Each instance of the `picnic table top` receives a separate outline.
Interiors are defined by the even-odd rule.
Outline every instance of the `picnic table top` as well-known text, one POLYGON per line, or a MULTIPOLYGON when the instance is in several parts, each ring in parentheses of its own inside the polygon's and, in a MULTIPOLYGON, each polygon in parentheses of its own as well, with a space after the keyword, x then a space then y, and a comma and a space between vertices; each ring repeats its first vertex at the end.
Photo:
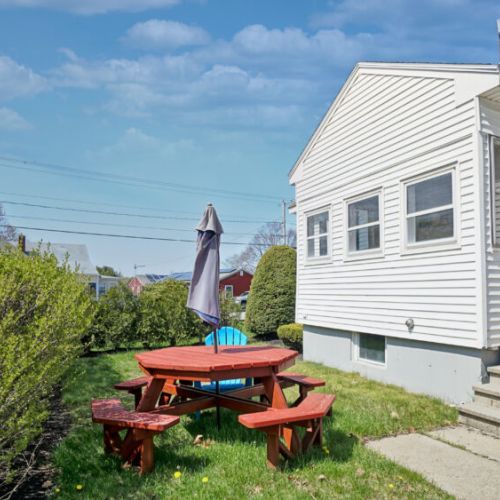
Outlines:
POLYGON ((184 371, 188 372, 209 373, 232 370, 241 370, 266 367, 278 367, 289 362, 298 356, 298 352, 290 349, 268 346, 219 346, 219 352, 215 354, 213 346, 185 346, 181 347, 170 347, 134 355, 141 366, 149 371, 162 370, 184 371))

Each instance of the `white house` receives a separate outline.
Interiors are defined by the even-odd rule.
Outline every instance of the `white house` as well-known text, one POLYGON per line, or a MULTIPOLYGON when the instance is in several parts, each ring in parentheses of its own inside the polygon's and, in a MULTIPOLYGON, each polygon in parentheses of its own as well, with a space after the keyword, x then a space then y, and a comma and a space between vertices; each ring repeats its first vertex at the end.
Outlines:
POLYGON ((471 401, 475 384, 487 381, 487 367, 500 363, 500 90, 499 71, 496 65, 450 64, 358 63, 290 172, 290 182, 295 186, 298 246, 296 321, 304 324, 304 358, 430 394, 455 403, 471 401))
POLYGON ((118 277, 100 275, 91 259, 86 245, 82 244, 52 243, 31 242, 26 240, 24 236, 20 234, 19 241, 19 245, 22 251, 28 254, 34 250, 51 253, 55 256, 58 262, 62 264, 67 263, 72 270, 77 270, 87 278, 90 290, 95 293, 96 299, 98 299, 119 283, 122 278, 118 277))

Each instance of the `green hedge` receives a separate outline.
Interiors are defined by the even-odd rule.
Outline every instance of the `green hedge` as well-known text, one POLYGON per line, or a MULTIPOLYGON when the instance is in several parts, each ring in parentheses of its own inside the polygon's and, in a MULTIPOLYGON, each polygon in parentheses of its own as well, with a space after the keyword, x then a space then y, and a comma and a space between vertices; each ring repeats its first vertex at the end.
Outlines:
POLYGON ((245 327, 258 335, 275 334, 279 326, 293 322, 295 318, 296 272, 296 251, 289 246, 275 246, 268 249, 259 262, 253 279, 247 305, 245 327))
POLYGON ((91 345, 94 347, 111 347, 116 348, 120 346, 128 346, 138 340, 139 306, 138 298, 136 298, 126 284, 120 283, 112 288, 104 295, 100 299, 95 305, 96 312, 94 322, 90 330, 91 345))
POLYGON ((292 323, 290 324, 282 325, 277 329, 278 336, 283 342, 286 346, 298 350, 302 353, 303 335, 303 325, 296 323, 292 323))
POLYGON ((200 319, 190 310, 186 307, 188 288, 183 282, 168 279, 162 282, 144 287, 141 293, 139 301, 140 305, 140 317, 138 331, 139 338, 145 346, 151 346, 162 343, 173 345, 185 343, 200 333, 200 329, 205 330, 200 319))
POLYGON ((81 338, 87 331, 92 320, 92 306, 86 285, 80 277, 66 266, 59 266, 55 256, 33 252, 29 258, 17 250, 4 249, 0 255, 0 475, 7 476, 13 458, 22 451, 40 432, 48 413, 48 401, 53 389, 82 350, 81 338))

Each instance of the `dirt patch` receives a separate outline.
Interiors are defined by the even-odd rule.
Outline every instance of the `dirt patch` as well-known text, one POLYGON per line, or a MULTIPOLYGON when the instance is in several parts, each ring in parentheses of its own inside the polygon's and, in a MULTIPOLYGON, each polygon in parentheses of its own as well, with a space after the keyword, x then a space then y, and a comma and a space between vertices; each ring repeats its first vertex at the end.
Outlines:
POLYGON ((51 399, 50 408, 50 415, 44 426, 43 432, 14 462, 15 477, 10 484, 0 483, 0 500, 40 499, 45 498, 54 486, 56 470, 51 461, 51 457, 55 448, 68 432, 71 422, 70 416, 62 404, 61 389, 57 388, 51 399))

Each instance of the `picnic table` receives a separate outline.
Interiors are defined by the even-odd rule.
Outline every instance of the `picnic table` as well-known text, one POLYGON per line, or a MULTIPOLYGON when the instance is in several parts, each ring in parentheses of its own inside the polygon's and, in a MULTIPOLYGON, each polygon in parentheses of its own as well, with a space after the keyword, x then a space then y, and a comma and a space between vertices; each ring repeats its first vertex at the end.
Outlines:
POLYGON ((187 346, 161 349, 135 355, 142 371, 152 378, 143 394, 136 411, 153 411, 178 415, 182 415, 209 408, 218 406, 241 412, 261 411, 270 406, 274 408, 284 408, 288 406, 277 374, 293 365, 298 354, 295 350, 265 346, 221 346, 218 353, 214 353, 213 346, 187 346), (192 382, 210 382, 239 379, 251 378, 255 381, 254 385, 218 394, 192 386, 192 382), (162 393, 170 396, 168 403, 156 409, 155 405, 162 393), (256 395, 264 395, 270 404, 249 400, 256 395))
MULTIPOLYGON (((179 416, 215 407, 226 408, 240 413, 239 422, 246 427, 263 431, 267 434, 267 462, 270 467, 277 467, 280 454, 290 458, 316 444, 321 446, 322 418, 329 413, 335 397, 327 394, 308 394, 313 389, 326 383, 322 380, 283 371, 292 366, 299 353, 290 349, 267 346, 220 346, 217 353, 209 346, 184 346, 160 349, 135 355, 140 368, 147 376, 117 384, 115 388, 135 394, 136 406, 134 413, 117 408, 118 400, 98 400, 93 403, 93 421, 105 424, 105 447, 120 452, 123 458, 130 462, 134 458, 123 452, 124 446, 117 435, 120 425, 140 426, 142 434, 130 429, 127 435, 132 434, 152 436, 162 425, 166 428, 178 422, 179 416), (193 384, 196 382, 214 382, 235 379, 252 379, 254 384, 222 392, 215 392, 193 384), (298 399, 289 405, 282 389, 297 384, 301 392, 298 399), (305 435, 301 438, 297 431, 299 426, 305 428, 305 435), (251 399, 258 396, 259 400, 251 399)), ((152 453, 148 444, 148 459, 141 471, 146 472, 152 468, 152 453)), ((137 444, 139 460, 144 454, 140 438, 131 437, 132 442, 137 444)))

